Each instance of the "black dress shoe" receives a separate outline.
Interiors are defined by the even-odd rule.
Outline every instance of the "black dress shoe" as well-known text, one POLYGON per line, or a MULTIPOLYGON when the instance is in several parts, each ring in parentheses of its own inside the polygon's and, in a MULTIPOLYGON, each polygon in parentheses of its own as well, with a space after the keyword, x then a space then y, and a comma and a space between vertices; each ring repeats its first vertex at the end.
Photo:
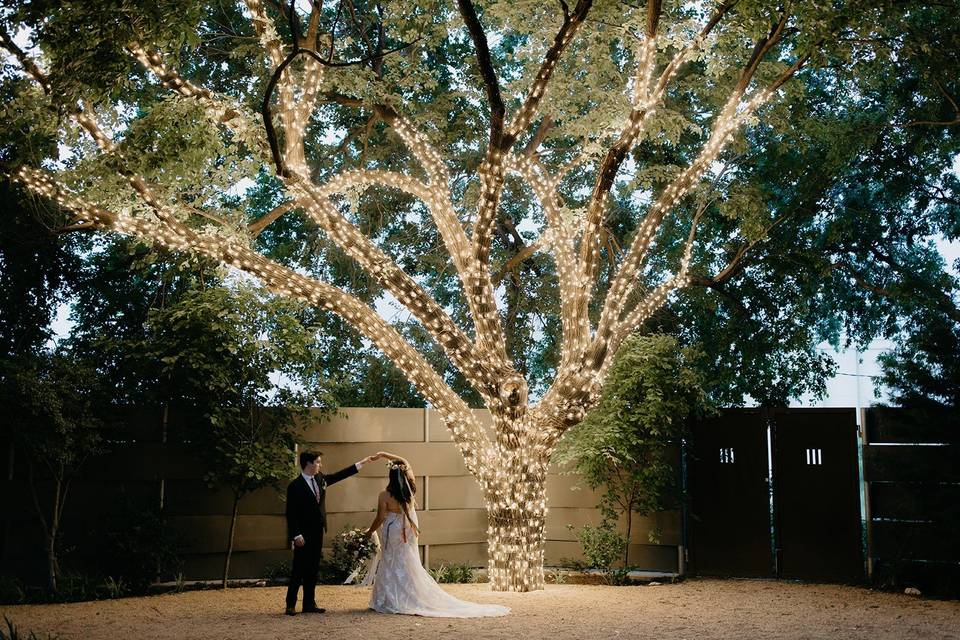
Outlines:
POLYGON ((286 607, 285 611, 285 615, 292 616, 296 615, 296 611, 295 608, 291 607, 286 607))
POLYGON ((314 606, 312 607, 306 607, 302 609, 302 613, 312 613, 321 614, 326 612, 327 609, 314 606))

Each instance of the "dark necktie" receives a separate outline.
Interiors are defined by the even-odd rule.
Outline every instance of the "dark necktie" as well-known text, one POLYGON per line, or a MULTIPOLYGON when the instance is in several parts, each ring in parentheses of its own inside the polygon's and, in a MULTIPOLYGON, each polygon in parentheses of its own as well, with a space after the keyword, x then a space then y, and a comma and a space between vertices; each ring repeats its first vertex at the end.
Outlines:
POLYGON ((319 488, 314 477, 311 478, 312 487, 315 497, 317 504, 320 501, 319 488))

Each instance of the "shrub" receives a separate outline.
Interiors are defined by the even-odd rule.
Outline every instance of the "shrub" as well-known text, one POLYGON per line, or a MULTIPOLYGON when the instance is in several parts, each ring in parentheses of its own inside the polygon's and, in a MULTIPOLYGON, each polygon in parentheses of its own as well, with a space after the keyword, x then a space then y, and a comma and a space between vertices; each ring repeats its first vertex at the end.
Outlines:
POLYGON ((104 536, 106 544, 99 548, 103 559, 102 570, 108 576, 103 583, 104 598, 130 594, 145 593, 150 585, 162 577, 175 577, 179 571, 181 562, 177 552, 179 546, 177 538, 168 525, 162 512, 155 506, 144 506, 129 502, 123 504, 119 515, 104 536))
POLYGON ((466 564, 453 564, 447 565, 442 563, 437 567, 428 571, 430 574, 438 583, 471 583, 476 582, 476 577, 474 569, 466 564))
POLYGON ((331 547, 331 555, 329 559, 330 564, 343 574, 344 578, 357 568, 376 552, 376 546, 372 539, 363 535, 365 529, 348 527, 334 537, 331 547))
POLYGON ((269 583, 274 584, 286 583, 288 580, 291 572, 291 568, 289 564, 285 562, 280 562, 280 563, 266 567, 264 571, 264 577, 269 583))
POLYGON ((583 527, 578 535, 581 548, 589 564, 599 570, 608 584, 617 585, 628 584, 627 568, 616 569, 612 566, 624 555, 627 544, 626 537, 609 524, 603 524, 597 528, 587 524, 583 527))

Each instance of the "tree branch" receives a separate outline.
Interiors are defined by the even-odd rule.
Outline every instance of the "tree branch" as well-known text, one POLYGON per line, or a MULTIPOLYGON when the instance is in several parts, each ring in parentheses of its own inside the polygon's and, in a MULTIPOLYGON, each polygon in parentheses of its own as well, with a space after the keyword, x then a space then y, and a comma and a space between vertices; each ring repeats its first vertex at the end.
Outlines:
POLYGON ((501 140, 503 135, 505 109, 497 76, 493 66, 486 35, 477 15, 475 8, 471 0, 457 0, 458 8, 474 44, 477 61, 486 92, 489 108, 490 125, 489 148, 493 149, 502 150, 501 140))
POLYGON ((251 223, 247 227, 247 231, 251 238, 256 238, 265 228, 285 214, 300 205, 295 201, 288 201, 277 206, 251 223))
POLYGON ((137 236, 160 244, 174 251, 193 251, 238 268, 258 278, 275 292, 336 313, 371 341, 386 355, 401 368, 418 389, 448 420, 471 472, 481 474, 491 455, 485 432, 462 399, 452 391, 426 360, 387 322, 371 308, 351 295, 327 283, 271 261, 247 246, 216 235, 209 235, 199 238, 171 215, 164 216, 171 221, 159 232, 155 225, 137 216, 113 213, 85 202, 42 172, 22 166, 13 177, 32 192, 40 196, 54 199, 62 208, 73 211, 100 228, 137 236))

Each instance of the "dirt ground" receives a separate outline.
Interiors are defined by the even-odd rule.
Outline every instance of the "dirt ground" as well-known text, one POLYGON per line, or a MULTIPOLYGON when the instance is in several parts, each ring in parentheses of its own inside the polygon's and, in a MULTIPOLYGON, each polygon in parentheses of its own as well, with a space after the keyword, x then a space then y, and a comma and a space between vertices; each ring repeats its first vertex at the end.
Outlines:
POLYGON ((68 604, 1 607, 0 611, 18 626, 23 638, 31 631, 45 639, 49 633, 64 640, 228 639, 405 640, 412 638, 486 639, 493 638, 566 640, 570 639, 629 638, 684 640, 775 638, 782 640, 820 638, 885 640, 960 638, 960 602, 930 600, 845 586, 740 580, 688 580, 677 584, 619 587, 570 584, 548 585, 545 591, 524 594, 492 593, 485 584, 443 585, 446 590, 463 599, 508 605, 513 611, 505 618, 471 619, 439 619, 380 614, 367 610, 369 589, 343 586, 318 586, 318 602, 329 610, 325 615, 283 616, 283 588, 247 588, 188 592, 150 597, 68 604))

